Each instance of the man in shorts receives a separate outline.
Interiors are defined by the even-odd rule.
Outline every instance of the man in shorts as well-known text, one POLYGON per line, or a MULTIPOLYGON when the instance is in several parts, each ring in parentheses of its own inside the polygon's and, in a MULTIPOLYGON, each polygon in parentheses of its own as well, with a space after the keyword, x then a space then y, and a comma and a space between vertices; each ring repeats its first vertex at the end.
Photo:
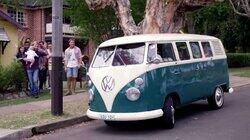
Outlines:
POLYGON ((78 74, 78 69, 80 68, 81 62, 81 55, 82 57, 81 50, 76 46, 75 45, 75 40, 76 39, 73 38, 69 39, 69 46, 65 51, 65 71, 67 75, 67 81, 68 91, 66 95, 66 96, 69 95, 74 94, 75 90, 76 83, 76 79, 78 74))

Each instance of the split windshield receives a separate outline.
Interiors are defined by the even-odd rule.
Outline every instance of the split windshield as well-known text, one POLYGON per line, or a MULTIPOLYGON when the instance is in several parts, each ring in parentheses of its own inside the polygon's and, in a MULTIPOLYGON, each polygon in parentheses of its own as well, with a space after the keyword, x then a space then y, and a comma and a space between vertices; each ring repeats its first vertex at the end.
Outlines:
POLYGON ((130 65, 139 64, 143 63, 144 57, 145 47, 145 43, 135 43, 137 44, 132 44, 118 45, 117 47, 113 46, 100 48, 99 49, 94 60, 93 65, 94 68, 99 67, 116 66, 130 65))

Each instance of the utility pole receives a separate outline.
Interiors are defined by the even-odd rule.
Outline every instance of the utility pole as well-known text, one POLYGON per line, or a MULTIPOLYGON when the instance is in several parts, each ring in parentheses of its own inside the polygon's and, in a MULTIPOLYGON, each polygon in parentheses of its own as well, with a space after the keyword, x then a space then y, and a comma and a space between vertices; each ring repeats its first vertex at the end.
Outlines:
POLYGON ((62 25, 63 13, 63 1, 61 0, 52 0, 52 47, 53 45, 52 52, 52 70, 51 74, 52 74, 51 88, 52 92, 51 107, 51 113, 56 116, 58 116, 62 115, 63 111, 63 81, 62 77, 63 73, 63 68, 62 59, 63 61, 62 55, 63 47, 62 49, 63 43, 62 25))

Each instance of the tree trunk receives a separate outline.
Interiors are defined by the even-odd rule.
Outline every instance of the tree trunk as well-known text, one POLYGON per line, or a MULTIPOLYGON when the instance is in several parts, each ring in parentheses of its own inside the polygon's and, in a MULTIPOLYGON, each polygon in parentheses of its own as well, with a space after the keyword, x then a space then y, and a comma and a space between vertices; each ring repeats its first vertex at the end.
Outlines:
POLYGON ((136 25, 131 13, 130 4, 130 0, 85 0, 91 10, 103 9, 107 6, 112 6, 116 13, 118 20, 119 18, 119 23, 125 35, 141 34, 162 33, 171 33, 176 32, 174 33, 180 32, 181 28, 183 28, 185 24, 185 12, 192 11, 199 9, 208 4, 212 3, 216 1, 224 1, 222 0, 147 0, 145 11, 145 15, 143 21, 140 22, 139 25, 136 25))
POLYGON ((112 7, 115 9, 117 17, 119 21, 121 27, 125 35, 128 35, 139 34, 140 30, 138 26, 136 26, 135 22, 132 16, 130 6, 130 1, 128 0, 118 0, 114 6, 112 7))

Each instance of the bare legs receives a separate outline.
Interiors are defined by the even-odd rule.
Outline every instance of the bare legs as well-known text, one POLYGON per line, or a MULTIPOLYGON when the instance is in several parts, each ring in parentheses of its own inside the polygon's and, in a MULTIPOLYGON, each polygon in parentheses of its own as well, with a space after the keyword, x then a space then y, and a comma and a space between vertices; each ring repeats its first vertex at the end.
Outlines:
POLYGON ((76 82, 76 78, 72 78, 72 83, 71 90, 72 88, 72 93, 75 93, 76 82))
POLYGON ((66 95, 70 95, 75 93, 76 79, 75 77, 69 77, 67 81, 67 83, 68 91, 66 95))

